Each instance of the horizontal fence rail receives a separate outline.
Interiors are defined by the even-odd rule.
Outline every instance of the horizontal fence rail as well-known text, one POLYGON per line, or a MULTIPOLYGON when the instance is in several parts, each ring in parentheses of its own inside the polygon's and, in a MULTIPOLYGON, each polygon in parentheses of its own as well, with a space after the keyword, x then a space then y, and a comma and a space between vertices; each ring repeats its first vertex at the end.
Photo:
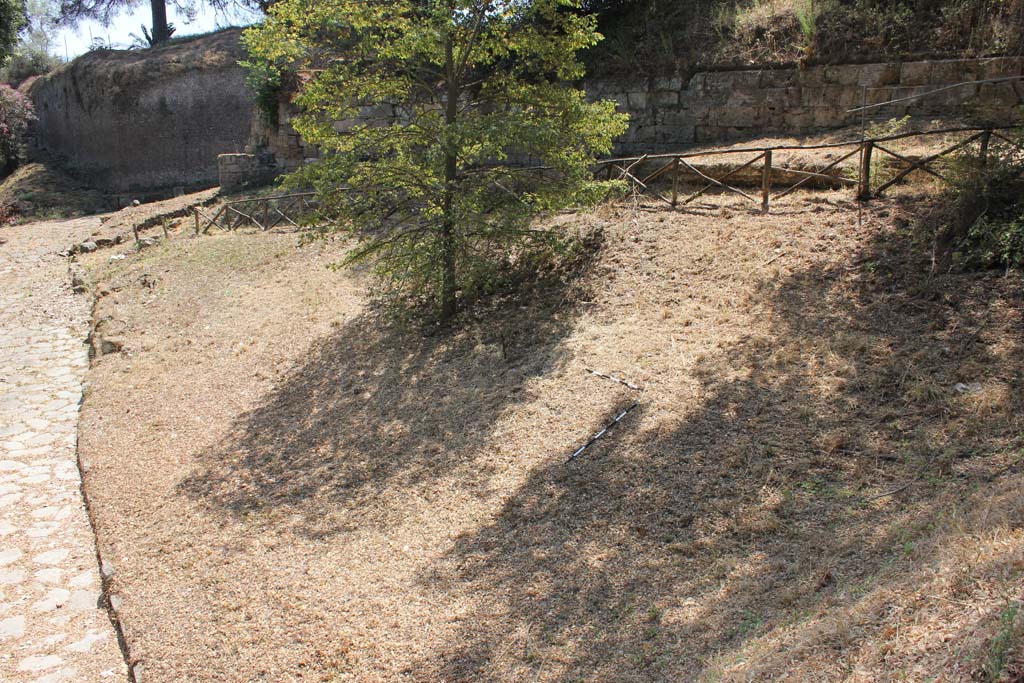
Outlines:
POLYGON ((934 167, 935 162, 977 144, 976 162, 979 168, 986 169, 992 142, 1010 146, 1018 153, 1024 152, 1023 146, 1003 133, 1023 126, 1003 126, 999 127, 957 127, 932 131, 904 133, 853 141, 812 145, 790 145, 726 148, 686 152, 654 154, 601 160, 596 164, 595 177, 628 181, 631 193, 652 195, 673 207, 685 206, 714 188, 738 195, 749 201, 760 204, 763 212, 769 212, 772 199, 781 199, 814 180, 827 181, 832 185, 855 187, 858 199, 867 200, 881 195, 915 171, 921 171, 949 184, 953 183, 946 170, 934 167), (821 150, 827 149, 846 150, 843 154, 823 167, 812 171, 773 165, 774 153, 783 151, 821 150), (970 132, 965 139, 921 159, 915 159, 891 149, 893 142, 908 139, 970 132), (716 177, 698 167, 696 160, 701 158, 751 154, 755 156, 739 161, 716 177), (727 182, 747 169, 756 168, 760 162, 760 196, 739 189, 735 181, 727 182), (887 156, 886 162, 898 166, 893 175, 874 188, 873 165, 878 165, 881 155, 887 156), (840 171, 829 173, 843 162, 859 154, 856 177, 848 177, 840 171), (680 197, 680 184, 684 178, 694 179, 702 186, 695 192, 680 197), (777 191, 773 191, 774 180, 782 175, 797 176, 798 180, 777 191), (652 186, 653 181, 667 177, 671 179, 671 194, 667 196, 652 186), (646 164, 655 164, 653 170, 643 175, 639 169, 646 164))

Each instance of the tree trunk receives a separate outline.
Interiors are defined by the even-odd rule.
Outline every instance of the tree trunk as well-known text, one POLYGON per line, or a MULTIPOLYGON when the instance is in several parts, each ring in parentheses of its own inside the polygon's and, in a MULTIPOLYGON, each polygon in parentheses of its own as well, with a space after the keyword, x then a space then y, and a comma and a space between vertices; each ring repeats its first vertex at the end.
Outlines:
POLYGON ((447 98, 445 116, 446 139, 444 175, 445 187, 442 203, 441 253, 442 257, 441 320, 448 321, 455 315, 457 307, 456 296, 455 249, 456 251, 455 234, 454 197, 457 172, 457 151, 455 143, 451 136, 457 116, 458 95, 459 91, 452 39, 450 35, 446 39, 446 62, 447 98))
POLYGON ((170 31, 168 25, 165 0, 150 0, 153 26, 151 37, 153 46, 166 41, 170 38, 170 31))

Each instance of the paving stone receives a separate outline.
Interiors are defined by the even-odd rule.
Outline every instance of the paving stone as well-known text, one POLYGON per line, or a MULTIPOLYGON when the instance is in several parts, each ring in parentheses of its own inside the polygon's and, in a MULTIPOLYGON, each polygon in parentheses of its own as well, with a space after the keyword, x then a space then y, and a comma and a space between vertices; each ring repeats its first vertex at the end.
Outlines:
POLYGON ((38 612, 46 612, 58 609, 66 605, 71 595, 70 591, 64 588, 52 588, 45 594, 43 598, 33 604, 32 609, 38 612))
POLYGON ((18 671, 41 671, 59 666, 64 663, 61 657, 54 655, 44 655, 42 656, 31 656, 24 659, 20 662, 17 668, 18 671))
POLYGON ((58 564, 68 557, 70 551, 67 549, 56 549, 42 553, 32 558, 34 563, 41 564, 58 564))
POLYGON ((79 588, 91 586, 96 582, 95 575, 92 571, 85 571, 72 578, 68 583, 69 586, 79 588))
POLYGON ((0 640, 19 637, 23 635, 25 631, 25 625, 26 621, 23 615, 16 616, 0 620, 0 640))
POLYGON ((24 553, 19 549, 6 549, 4 550, 0 550, 0 566, 11 564, 20 558, 24 553))
POLYGON ((79 652, 85 652, 90 650, 94 644, 104 641, 109 637, 108 633, 101 631, 96 631, 85 635, 81 640, 66 646, 66 649, 79 652))
POLYGON ((101 588, 95 564, 95 543, 81 497, 81 483, 75 454, 81 383, 88 365, 84 339, 89 311, 88 297, 70 294, 67 259, 56 255, 70 245, 86 241, 99 224, 99 217, 4 227, 5 244, 0 253, 0 641, 0 680, 4 683, 91 683, 104 680, 127 680, 127 670, 105 611, 97 608, 101 588))
POLYGON ((48 568, 37 571, 34 575, 39 582, 46 584, 54 584, 59 583, 62 577, 62 570, 58 567, 48 567, 48 568))
POLYGON ((73 668, 64 668, 35 679, 33 683, 61 683, 75 681, 79 681, 77 670, 73 668))
POLYGON ((27 571, 19 569, 15 569, 13 570, 0 570, 0 585, 8 585, 17 584, 23 582, 27 576, 27 571))

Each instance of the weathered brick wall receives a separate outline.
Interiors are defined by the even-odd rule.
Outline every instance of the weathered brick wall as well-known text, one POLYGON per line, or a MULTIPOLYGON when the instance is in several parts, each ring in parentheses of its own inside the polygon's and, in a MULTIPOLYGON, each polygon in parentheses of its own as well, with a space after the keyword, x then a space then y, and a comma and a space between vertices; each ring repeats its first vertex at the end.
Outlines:
POLYGON ((35 129, 36 145, 62 158, 70 170, 95 186, 119 193, 177 186, 194 187, 215 186, 218 181, 218 154, 243 151, 249 138, 253 112, 252 97, 244 83, 244 71, 237 63, 246 54, 239 41, 240 30, 231 30, 151 50, 90 52, 33 83, 29 91, 39 117, 35 129))
MULTIPOLYGON (((631 117, 630 129, 617 144, 618 154, 666 151, 697 142, 726 140, 768 133, 798 134, 859 123, 861 114, 846 112, 852 108, 916 95, 951 84, 1024 74, 1024 57, 959 60, 809 67, 803 68, 698 73, 685 82, 679 77, 654 78, 647 81, 596 80, 583 83, 590 97, 615 99, 631 117)), ((986 119, 1003 124, 1024 123, 1024 81, 1007 82, 962 87, 872 110, 869 115, 873 120, 906 116, 967 116, 983 112, 986 119)))

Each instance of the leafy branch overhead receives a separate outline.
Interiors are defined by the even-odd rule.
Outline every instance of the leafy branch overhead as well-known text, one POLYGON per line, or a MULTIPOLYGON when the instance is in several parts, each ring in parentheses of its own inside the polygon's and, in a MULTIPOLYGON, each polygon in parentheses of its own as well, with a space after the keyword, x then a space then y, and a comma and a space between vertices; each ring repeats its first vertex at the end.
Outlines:
POLYGON ((293 121, 296 131, 322 151, 322 158, 298 171, 292 182, 312 185, 320 195, 326 218, 360 240, 349 261, 373 260, 389 294, 432 306, 441 318, 450 318, 461 304, 492 285, 501 266, 560 245, 559 235, 532 227, 536 215, 597 200, 605 188, 590 178, 589 165, 596 155, 610 152, 612 138, 626 130, 626 116, 616 113, 614 102, 587 102, 584 92, 569 85, 584 75, 576 53, 600 40, 593 17, 580 14, 576 0, 472 0, 367 2, 363 0, 331 0, 310 4, 304 0, 284 0, 274 5, 265 24, 247 31, 245 40, 254 59, 298 75, 301 116, 293 121))

